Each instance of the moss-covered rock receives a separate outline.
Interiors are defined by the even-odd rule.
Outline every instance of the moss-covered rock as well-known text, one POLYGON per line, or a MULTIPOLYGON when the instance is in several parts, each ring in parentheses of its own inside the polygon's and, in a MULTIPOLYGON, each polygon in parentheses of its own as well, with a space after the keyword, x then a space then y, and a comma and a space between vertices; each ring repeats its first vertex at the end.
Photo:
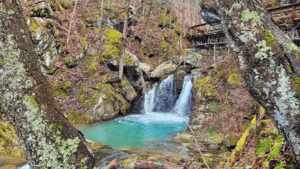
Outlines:
POLYGON ((51 4, 49 2, 45 1, 38 3, 37 4, 33 10, 32 11, 30 16, 33 17, 45 17, 49 18, 53 16, 53 9, 52 11, 51 4))
POLYGON ((208 76, 198 80, 196 84, 194 85, 193 89, 198 93, 200 92, 200 96, 199 94, 197 94, 198 96, 197 97, 203 98, 204 96, 204 100, 211 100, 215 98, 218 92, 214 85, 213 84, 209 82, 212 78, 211 76, 208 76))
POLYGON ((7 121, 5 122, 0 122, 0 154, 9 155, 9 156, 25 158, 24 154, 22 154, 22 149, 19 148, 18 143, 18 138, 14 130, 12 125, 7 121))
POLYGON ((68 111, 64 113, 64 114, 72 124, 78 124, 82 125, 89 124, 93 123, 94 121, 93 117, 87 113, 83 114, 84 113, 79 113, 75 111, 68 111))
POLYGON ((242 83, 242 77, 240 75, 236 74, 231 74, 228 79, 227 83, 231 86, 240 86, 242 83))
POLYGON ((225 145, 228 147, 235 147, 237 143, 237 139, 235 137, 235 133, 234 132, 230 132, 230 133, 227 137, 225 141, 225 145))

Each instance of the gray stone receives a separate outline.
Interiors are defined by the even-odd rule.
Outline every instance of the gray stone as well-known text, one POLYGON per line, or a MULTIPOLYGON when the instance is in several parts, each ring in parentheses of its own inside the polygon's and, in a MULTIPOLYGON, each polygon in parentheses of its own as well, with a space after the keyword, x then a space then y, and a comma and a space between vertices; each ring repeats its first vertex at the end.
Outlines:
POLYGON ((177 66, 171 62, 169 61, 167 62, 165 62, 160 65, 159 66, 155 68, 155 70, 151 72, 151 78, 160 78, 162 76, 169 74, 173 71, 174 71, 177 66))

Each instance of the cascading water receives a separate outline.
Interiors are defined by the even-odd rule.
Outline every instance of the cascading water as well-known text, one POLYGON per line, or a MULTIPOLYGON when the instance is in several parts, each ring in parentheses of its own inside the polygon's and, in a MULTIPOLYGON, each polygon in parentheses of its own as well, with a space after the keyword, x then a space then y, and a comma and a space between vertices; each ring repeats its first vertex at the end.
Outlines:
POLYGON ((172 75, 170 76, 164 80, 163 80, 159 86, 159 88, 156 95, 155 95, 153 111, 156 112, 167 112, 172 110, 176 101, 177 96, 176 87, 174 81, 174 76, 172 75))
POLYGON ((142 148, 147 148, 152 141, 161 139, 175 132, 186 128, 186 123, 188 120, 188 113, 190 110, 192 99, 191 93, 192 85, 190 76, 188 74, 184 79, 183 89, 177 100, 175 85, 173 76, 170 76, 161 82, 159 86, 156 85, 145 94, 142 114, 135 115, 131 115, 104 123, 98 124, 80 129, 86 138, 97 142, 101 142, 109 145, 116 149, 129 147, 142 148))
MULTIPOLYGON (((143 109, 143 114, 136 115, 132 115, 110 121, 105 123, 97 124, 80 129, 87 139, 98 142, 110 145, 113 149, 119 149, 128 147, 135 148, 156 148, 160 150, 165 149, 165 150, 174 151, 175 147, 172 146, 168 139, 163 139, 174 132, 186 129, 186 123, 189 119, 188 114, 191 108, 192 98, 191 90, 193 86, 189 75, 185 76, 182 90, 177 100, 176 87, 174 81, 174 77, 171 75, 160 83, 158 87, 156 85, 145 94, 143 109), (166 149, 166 144, 170 144, 171 148, 166 149)), ((28 169, 29 165, 27 164, 19 169, 28 169)))
POLYGON ((191 108, 192 98, 191 90, 192 90, 193 85, 191 81, 191 76, 185 76, 184 81, 183 87, 180 95, 176 102, 173 110, 175 114, 177 114, 182 117, 187 117, 189 112, 190 112, 191 108))

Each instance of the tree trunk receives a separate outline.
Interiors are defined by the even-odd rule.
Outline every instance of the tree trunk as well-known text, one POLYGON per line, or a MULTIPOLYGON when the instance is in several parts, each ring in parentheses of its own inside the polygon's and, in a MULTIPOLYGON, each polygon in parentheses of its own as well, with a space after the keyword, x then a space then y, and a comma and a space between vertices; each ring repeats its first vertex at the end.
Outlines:
POLYGON ((182 9, 183 7, 182 12, 182 33, 184 33, 180 36, 183 38, 185 34, 185 9, 186 7, 185 0, 183 0, 182 5, 182 9))
POLYGON ((122 51, 120 59, 119 72, 119 77, 121 80, 123 76, 124 62, 125 54, 127 42, 126 43, 127 39, 127 34, 128 22, 129 8, 128 10, 129 6, 130 0, 126 0, 125 14, 124 23, 123 35, 122 46, 122 51))
POLYGON ((237 3, 235 1, 221 0, 214 0, 220 16, 227 39, 228 45, 234 57, 245 80, 246 86, 251 95, 264 107, 281 134, 282 134, 290 147, 298 164, 300 164, 300 116, 299 112, 300 86, 300 74, 299 49, 279 28, 272 20, 270 16, 256 0, 242 0, 237 3))
POLYGON ((149 21, 152 10, 153 8, 151 0, 149 4, 149 9, 148 13, 146 17, 146 21, 144 31, 143 29, 142 39, 141 37, 142 41, 141 43, 144 44, 144 37, 146 36, 148 23, 149 21))
POLYGON ((31 38, 19 1, 1 1, 0 4, 0 88, 0 105, 12 124, 19 138, 19 144, 25 154, 31 168, 83 168, 81 167, 93 168, 95 163, 93 154, 82 134, 72 126, 59 110, 52 95, 52 88, 42 73, 37 61, 37 56, 34 50, 31 38))

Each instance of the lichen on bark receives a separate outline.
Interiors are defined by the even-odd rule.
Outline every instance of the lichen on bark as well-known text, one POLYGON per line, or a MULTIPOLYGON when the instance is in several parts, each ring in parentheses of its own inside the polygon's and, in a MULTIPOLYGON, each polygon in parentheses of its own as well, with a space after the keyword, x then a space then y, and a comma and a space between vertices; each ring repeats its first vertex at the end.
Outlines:
POLYGON ((227 38, 228 44, 235 59, 239 65, 240 71, 243 76, 248 90, 253 97, 265 108, 266 112, 272 119, 278 129, 285 138, 293 152, 296 160, 300 165, 300 119, 298 114, 299 110, 299 98, 296 97, 296 91, 293 85, 293 75, 300 77, 300 63, 296 59, 296 54, 299 49, 293 43, 274 23, 271 19, 270 15, 264 10, 256 0, 240 0, 241 7, 239 9, 231 10, 235 2, 224 0, 215 0, 215 4, 217 5, 217 9, 221 17, 221 21, 227 38), (229 16, 228 10, 232 11, 229 16))
POLYGON ((18 1, 13 1, 9 2, 0 2, 0 63, 1 61, 0 70, 0 106, 4 111, 12 124, 19 138, 19 146, 23 149, 27 159, 31 168, 93 168, 94 164, 94 157, 84 138, 68 121, 61 113, 55 103, 52 93, 52 89, 47 80, 42 74, 40 67, 38 66, 37 59, 28 29, 21 9, 18 1))

